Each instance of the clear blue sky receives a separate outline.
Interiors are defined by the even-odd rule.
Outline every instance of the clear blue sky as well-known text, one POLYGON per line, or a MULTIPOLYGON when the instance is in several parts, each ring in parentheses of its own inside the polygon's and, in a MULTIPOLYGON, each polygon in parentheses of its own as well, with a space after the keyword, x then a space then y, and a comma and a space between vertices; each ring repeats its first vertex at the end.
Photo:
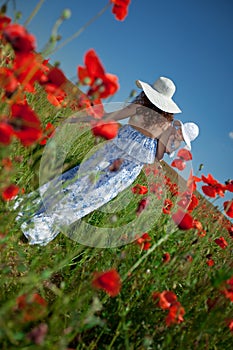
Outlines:
MULTIPOLYGON (((77 66, 83 63, 83 56, 88 49, 94 48, 99 56, 107 72, 115 74, 119 77, 120 89, 112 101, 123 102, 131 90, 135 88, 135 80, 139 79, 152 83, 160 76, 167 76, 175 81, 177 88, 174 98, 179 105, 183 112, 179 116, 183 122, 194 120, 200 127, 200 136, 193 144, 193 167, 195 172, 202 162, 204 166, 202 173, 206 175, 210 173, 221 182, 233 177, 233 60, 233 0, 197 0, 193 1, 181 0, 131 0, 128 17, 122 22, 117 21, 111 12, 111 7, 76 39, 51 56, 50 62, 60 61, 62 70, 66 73, 67 77, 75 81, 76 77, 77 66)), ((70 19, 64 22, 59 31, 63 41, 81 27, 108 3, 108 0, 90 0, 84 1, 74 0, 58 1, 46 0, 37 15, 27 28, 36 36, 38 51, 42 49, 50 35, 53 24, 60 15, 63 9, 68 8, 73 12, 70 19)), ((39 1, 15 0, 17 9, 22 11, 23 16, 20 22, 24 22, 39 1)), ((9 5, 8 15, 13 13, 12 5, 9 5)))

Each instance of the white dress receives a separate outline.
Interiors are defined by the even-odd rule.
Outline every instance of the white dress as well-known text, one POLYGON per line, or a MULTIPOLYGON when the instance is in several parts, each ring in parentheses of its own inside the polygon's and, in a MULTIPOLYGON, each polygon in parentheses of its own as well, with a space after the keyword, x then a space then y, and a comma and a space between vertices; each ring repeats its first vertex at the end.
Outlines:
POLYGON ((154 163, 156 154, 157 140, 146 136, 127 124, 120 128, 117 136, 113 139, 107 142, 94 154, 87 160, 46 184, 40 187, 38 191, 28 195, 30 199, 30 205, 28 209, 23 209, 18 216, 22 231, 31 244, 36 244, 45 245, 55 238, 62 229, 71 227, 77 221, 110 201, 125 189, 131 185, 140 173, 144 165, 154 163), (115 160, 120 158, 122 161, 120 168, 110 172, 109 168, 115 160), (37 197, 40 192, 40 198, 37 197))

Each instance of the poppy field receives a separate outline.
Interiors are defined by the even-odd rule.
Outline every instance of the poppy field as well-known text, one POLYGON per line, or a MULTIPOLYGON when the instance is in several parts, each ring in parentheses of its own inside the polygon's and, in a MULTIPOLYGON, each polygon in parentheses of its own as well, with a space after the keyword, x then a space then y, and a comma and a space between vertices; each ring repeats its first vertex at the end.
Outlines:
MULTIPOLYGON (((0 12, 0 180, 0 250, 1 256, 0 301, 0 349, 23 349, 72 350, 76 349, 163 350, 185 349, 232 350, 233 336, 233 201, 223 197, 233 192, 233 179, 221 184, 212 174, 203 174, 201 166, 197 175, 191 169, 192 154, 184 148, 179 150, 170 165, 162 161, 162 170, 155 164, 146 166, 132 185, 106 206, 106 210, 96 210, 80 220, 89 225, 91 232, 99 232, 98 241, 103 229, 114 229, 119 233, 117 244, 113 236, 101 244, 82 244, 80 239, 71 239, 62 231, 47 246, 31 245, 23 234, 18 216, 25 203, 32 216, 33 210, 28 194, 34 193, 41 184, 41 165, 46 149, 53 146, 53 140, 58 139, 63 150, 67 135, 71 138, 80 133, 78 142, 73 143, 65 155, 62 167, 63 172, 79 164, 91 150, 116 136, 120 125, 113 120, 104 123, 104 101, 115 94, 119 87, 118 76, 107 72, 96 51, 91 49, 84 53, 84 61, 77 65, 77 85, 71 84, 59 67, 50 65, 46 53, 53 49, 54 41, 46 49, 44 55, 36 52, 36 39, 26 28, 7 16, 7 6, 3 5, 0 12), (88 115, 91 123, 66 124, 67 120, 74 115, 88 115), (220 197, 223 202, 223 209, 216 208, 213 201, 220 197), (132 231, 125 229, 127 223, 132 223, 132 231), (64 135, 59 133, 62 124, 66 131, 64 135), (182 174, 189 168, 187 179, 182 174), (111 212, 112 204, 116 212, 111 212)), ((128 13, 130 0, 111 0, 107 6, 112 12, 114 20, 124 21, 128 13)), ((118 171, 122 159, 116 159, 110 166, 110 171, 118 171)), ((61 21, 70 15, 67 11, 62 14, 61 21)), ((80 237, 84 234, 78 226, 80 237)))

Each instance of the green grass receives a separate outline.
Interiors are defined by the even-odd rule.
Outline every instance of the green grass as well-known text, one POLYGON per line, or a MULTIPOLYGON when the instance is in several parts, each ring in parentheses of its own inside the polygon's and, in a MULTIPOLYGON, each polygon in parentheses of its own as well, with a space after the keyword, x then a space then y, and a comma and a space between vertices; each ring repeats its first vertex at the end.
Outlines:
MULTIPOLYGON (((214 222, 213 215, 216 215, 210 205, 208 215, 204 217, 201 202, 194 212, 194 216, 200 220, 207 232, 206 237, 199 237, 195 230, 181 231, 173 225, 170 216, 161 213, 163 198, 157 201, 153 222, 148 231, 151 237, 151 249, 144 251, 134 242, 110 248, 96 248, 83 245, 61 233, 56 239, 44 247, 30 246, 24 237, 16 220, 17 211, 12 209, 14 203, 1 201, 1 217, 0 230, 4 236, 0 242, 1 258, 1 283, 0 336, 1 349, 47 349, 51 350, 76 349, 131 349, 154 349, 165 350, 182 349, 231 350, 233 341, 232 336, 226 322, 233 318, 232 303, 221 292, 222 283, 232 276, 232 255, 233 243, 226 230, 218 221, 214 222), (170 290, 174 292, 185 309, 184 323, 167 327, 165 321, 167 311, 159 308, 152 299, 152 292, 170 290), (103 292, 92 287, 92 280, 94 271, 104 271, 113 268, 117 269, 122 279, 122 289, 118 296, 111 298, 103 292), (16 298, 25 293, 29 295, 38 292, 48 303, 43 315, 38 314, 33 321, 23 322, 23 310, 16 310, 16 298), (28 335, 32 329, 42 323, 49 327, 42 344, 38 346, 28 335), (224 236, 230 245, 224 250, 214 243, 214 238, 224 236), (206 263, 207 255, 211 253, 216 265, 209 267, 206 263), (164 252, 169 252, 172 259, 167 263, 162 262, 164 252)), ((36 145, 25 149, 16 141, 6 150, 2 148, 2 156, 9 155, 14 162, 14 171, 8 173, 2 168, 1 179, 5 182, 15 182, 28 193, 38 188, 41 173, 40 164, 45 146, 36 145)), ((121 229, 124 239, 124 225, 136 219, 135 211, 141 196, 131 194, 131 190, 127 189, 105 208, 105 212, 97 211, 83 218, 93 229, 104 227, 121 229), (116 220, 112 220, 111 208, 116 208, 116 220), (122 207, 125 200, 127 205, 122 207)), ((88 130, 69 145, 69 141, 78 136, 75 128, 69 131, 69 139, 59 140, 61 147, 56 160, 62 159, 62 169, 66 170, 81 162, 85 155, 96 147, 95 140, 88 130)), ((42 96, 37 95, 31 97, 30 102, 38 112, 44 125, 49 121, 58 126, 71 112, 67 109, 57 110, 49 105, 42 96)), ((147 180, 143 171, 135 183, 146 184, 147 180)), ((144 231, 141 222, 134 229, 141 235, 144 231)), ((171 196, 167 191, 166 196, 171 196)))

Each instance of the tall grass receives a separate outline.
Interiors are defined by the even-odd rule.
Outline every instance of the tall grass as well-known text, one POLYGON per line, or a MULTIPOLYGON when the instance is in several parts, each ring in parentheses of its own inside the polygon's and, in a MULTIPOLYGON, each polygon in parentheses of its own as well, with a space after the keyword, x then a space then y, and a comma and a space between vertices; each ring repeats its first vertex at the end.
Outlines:
MULTIPOLYGON (((232 242, 228 238, 229 246, 222 250, 214 241, 215 237, 223 236, 227 237, 227 231, 217 220, 214 224, 210 205, 208 215, 204 216, 201 202, 195 211, 207 232, 206 237, 199 237, 195 230, 183 231, 176 228, 171 229, 171 217, 162 213, 155 221, 148 233, 151 237, 151 248, 146 251, 140 249, 139 245, 134 242, 114 248, 95 248, 82 245, 61 234, 45 247, 29 245, 16 222, 17 210, 13 211, 13 204, 1 201, 1 230, 2 234, 1 247, 1 322, 0 330, 2 349, 130 349, 232 349, 232 334, 228 327, 228 320, 232 319, 232 304, 221 292, 222 284, 232 275, 232 242), (153 300, 152 293, 170 290, 175 293, 185 310, 184 322, 167 327, 165 323, 166 311, 161 309, 153 300), (114 268, 118 271, 123 282, 120 294, 114 298, 108 297, 105 292, 92 288, 93 272, 98 271, 105 271, 114 268), (36 292, 48 302, 42 314, 38 313, 32 320, 25 322, 23 309, 17 308, 17 298, 22 295, 32 295, 36 292), (46 324, 48 328, 42 344, 36 344, 39 338, 30 336, 32 329, 41 324, 46 324), (206 264, 209 254, 212 254, 215 264, 212 268, 206 264), (164 262, 163 256, 166 251, 172 256, 170 262, 164 262)), ((21 162, 15 161, 15 171, 11 178, 28 193, 37 188, 39 163, 45 146, 38 145, 27 149, 15 142, 11 147, 11 155, 21 162)), ((59 124, 62 116, 69 115, 69 110, 54 111, 41 95, 32 101, 44 123, 51 122, 59 124)), ((93 147, 95 140, 88 130, 84 137, 71 151, 66 160, 67 169, 80 162, 85 152, 93 147)), ((104 217, 97 211, 82 219, 94 226, 104 226, 109 220, 109 216, 104 217)), ((140 195, 135 195, 126 209, 120 213, 121 224, 135 211, 140 195)), ((143 184, 145 179, 143 172, 135 183, 143 184)), ((34 311, 32 303, 29 313, 34 311)))

